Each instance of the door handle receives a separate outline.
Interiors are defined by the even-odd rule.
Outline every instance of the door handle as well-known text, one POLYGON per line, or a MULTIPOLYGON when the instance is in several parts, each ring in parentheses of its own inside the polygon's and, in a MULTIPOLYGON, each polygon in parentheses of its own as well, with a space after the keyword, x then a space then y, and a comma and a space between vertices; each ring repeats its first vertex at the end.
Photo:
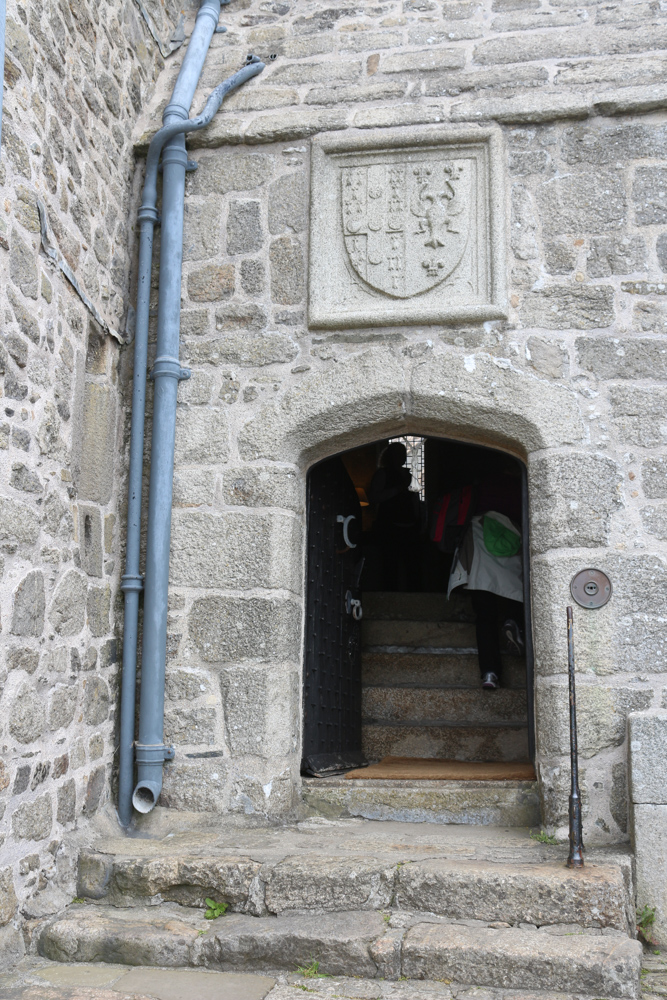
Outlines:
POLYGON ((346 603, 346 610, 347 614, 352 614, 352 617, 357 621, 361 620, 363 616, 363 611, 361 601, 353 598, 351 590, 347 590, 345 599, 346 603))
POLYGON ((356 543, 352 543, 349 538, 348 531, 349 523, 356 518, 356 515, 343 516, 339 514, 337 517, 337 522, 343 524, 343 537, 345 544, 349 549, 353 549, 357 547, 356 543))

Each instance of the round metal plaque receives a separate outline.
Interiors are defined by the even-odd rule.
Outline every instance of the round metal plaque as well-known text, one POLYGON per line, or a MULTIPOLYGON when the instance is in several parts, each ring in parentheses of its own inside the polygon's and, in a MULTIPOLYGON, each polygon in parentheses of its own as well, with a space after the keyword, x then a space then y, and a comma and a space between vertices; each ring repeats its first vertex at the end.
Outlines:
POLYGON ((612 594, 612 586, 609 577, 602 571, 592 568, 587 568, 576 574, 571 581, 571 593, 573 598, 580 606, 591 609, 600 608, 608 602, 612 594))

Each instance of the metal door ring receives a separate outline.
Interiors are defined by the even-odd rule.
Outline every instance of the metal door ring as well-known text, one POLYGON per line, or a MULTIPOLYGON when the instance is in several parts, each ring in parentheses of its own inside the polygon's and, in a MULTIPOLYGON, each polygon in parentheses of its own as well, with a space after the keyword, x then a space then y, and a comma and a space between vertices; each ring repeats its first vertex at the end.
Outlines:
POLYGON ((603 571, 592 568, 587 568, 576 574, 572 579, 570 587, 572 598, 582 607, 590 609, 596 609, 606 605, 612 595, 612 587, 610 579, 603 571))

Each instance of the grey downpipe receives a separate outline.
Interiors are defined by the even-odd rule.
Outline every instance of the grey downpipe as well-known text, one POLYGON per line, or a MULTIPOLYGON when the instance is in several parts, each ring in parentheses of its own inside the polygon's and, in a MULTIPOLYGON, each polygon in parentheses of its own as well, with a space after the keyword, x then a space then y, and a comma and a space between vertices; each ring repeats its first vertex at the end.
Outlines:
MULTIPOLYGON (((144 594, 144 611, 139 736, 135 749, 138 780, 132 796, 132 806, 144 814, 153 808, 161 792, 163 760, 173 758, 173 749, 164 746, 163 731, 168 583, 177 383, 188 375, 179 364, 180 309, 185 174, 187 165, 184 134, 205 127, 220 107, 225 95, 262 71, 265 65, 255 57, 249 57, 247 64, 213 91, 201 115, 188 121, 187 115, 219 13, 219 0, 204 0, 186 55, 194 53, 192 62, 183 65, 170 103, 165 110, 165 124, 153 141, 147 161, 144 203, 155 204, 158 155, 161 146, 163 175, 162 222, 156 359, 151 375, 155 382, 144 594)), ((148 299, 150 276, 149 269, 144 291, 148 299)), ((132 811, 124 804, 123 817, 132 811)), ((128 674, 128 688, 132 679, 128 674)))

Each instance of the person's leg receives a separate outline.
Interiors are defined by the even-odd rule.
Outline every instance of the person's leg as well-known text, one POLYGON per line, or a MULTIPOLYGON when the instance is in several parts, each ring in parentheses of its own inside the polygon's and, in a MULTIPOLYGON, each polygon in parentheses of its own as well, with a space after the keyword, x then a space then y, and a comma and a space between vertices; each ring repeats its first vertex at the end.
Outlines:
POLYGON ((499 681, 502 667, 500 653, 498 618, 498 598, 492 592, 477 590, 471 590, 472 603, 476 618, 476 630, 478 654, 480 673, 483 679, 490 673, 495 674, 499 681))
POLYGON ((525 647, 524 636, 524 607, 522 602, 505 599, 502 610, 504 623, 502 627, 502 631, 509 651, 515 655, 523 655, 525 647))

